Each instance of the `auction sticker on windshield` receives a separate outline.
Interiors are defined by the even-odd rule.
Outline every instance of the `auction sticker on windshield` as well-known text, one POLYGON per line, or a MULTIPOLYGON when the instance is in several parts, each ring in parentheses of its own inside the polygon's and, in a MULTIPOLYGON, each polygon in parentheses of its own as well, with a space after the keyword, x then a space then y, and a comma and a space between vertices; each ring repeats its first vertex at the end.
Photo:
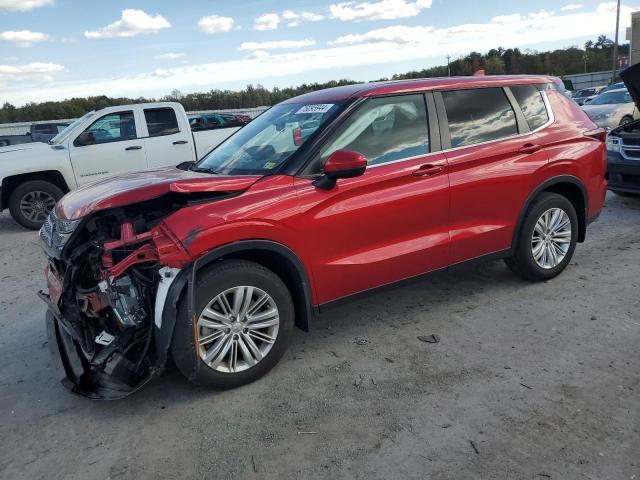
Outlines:
POLYGON ((325 113, 331 109, 335 104, 312 104, 310 105, 306 105, 300 108, 295 114, 306 114, 321 113, 325 113))

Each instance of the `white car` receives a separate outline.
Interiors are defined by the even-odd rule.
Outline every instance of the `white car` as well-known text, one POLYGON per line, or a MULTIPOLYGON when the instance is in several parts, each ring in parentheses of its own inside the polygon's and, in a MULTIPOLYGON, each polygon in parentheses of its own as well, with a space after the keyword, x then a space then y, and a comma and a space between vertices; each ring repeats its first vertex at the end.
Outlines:
POLYGON ((593 121, 600 127, 608 129, 612 129, 636 119, 640 118, 638 110, 629 92, 626 88, 605 91, 590 102, 581 107, 589 117, 593 121))
POLYGON ((109 176, 126 172, 151 168, 177 165, 184 162, 198 160, 240 128, 238 127, 192 132, 186 113, 180 103, 167 102, 128 105, 109 107, 88 113, 74 122, 47 143, 29 143, 0 148, 0 211, 8 207, 15 221, 28 228, 35 229, 40 227, 55 204, 66 192, 109 176))

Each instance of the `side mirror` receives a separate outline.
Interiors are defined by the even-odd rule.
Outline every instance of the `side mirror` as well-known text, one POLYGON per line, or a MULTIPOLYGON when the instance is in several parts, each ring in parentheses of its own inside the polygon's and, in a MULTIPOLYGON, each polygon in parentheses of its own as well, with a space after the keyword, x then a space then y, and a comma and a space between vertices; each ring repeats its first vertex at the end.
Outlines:
POLYGON ((365 156, 358 152, 350 150, 337 150, 328 157, 324 165, 323 170, 324 175, 315 181, 313 185, 319 188, 329 190, 335 186, 337 179, 342 178, 352 178, 360 176, 365 172, 367 164, 367 160, 365 156))
POLYGON ((95 137, 93 133, 91 132, 83 132, 75 139, 74 144, 76 146, 85 146, 95 144, 95 137))

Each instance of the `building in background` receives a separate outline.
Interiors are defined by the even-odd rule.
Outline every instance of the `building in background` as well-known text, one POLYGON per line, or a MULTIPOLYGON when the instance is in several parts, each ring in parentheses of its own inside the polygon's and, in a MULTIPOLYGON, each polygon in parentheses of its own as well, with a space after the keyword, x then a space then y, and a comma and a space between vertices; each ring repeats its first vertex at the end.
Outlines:
POLYGON ((627 29, 626 34, 626 38, 630 43, 630 55, 629 64, 632 65, 640 63, 640 11, 638 12, 632 12, 631 27, 627 29))

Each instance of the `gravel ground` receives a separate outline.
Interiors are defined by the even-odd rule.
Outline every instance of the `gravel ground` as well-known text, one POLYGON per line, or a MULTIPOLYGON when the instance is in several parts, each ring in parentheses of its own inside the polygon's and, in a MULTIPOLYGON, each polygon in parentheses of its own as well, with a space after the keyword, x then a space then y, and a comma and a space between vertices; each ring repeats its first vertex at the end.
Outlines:
POLYGON ((35 234, 15 225, 5 213, 0 218, 0 479, 274 478, 420 479, 640 479, 640 200, 609 196, 602 218, 591 226, 586 244, 579 245, 571 265, 557 280, 532 285, 515 279, 499 261, 441 274, 335 309, 315 319, 310 333, 296 332, 286 357, 267 377, 237 390, 217 392, 191 386, 174 368, 133 396, 117 402, 94 402, 74 396, 53 380, 43 321, 45 306, 34 294, 43 284, 43 259, 35 234), (425 343, 416 337, 438 334, 440 343, 425 343))

